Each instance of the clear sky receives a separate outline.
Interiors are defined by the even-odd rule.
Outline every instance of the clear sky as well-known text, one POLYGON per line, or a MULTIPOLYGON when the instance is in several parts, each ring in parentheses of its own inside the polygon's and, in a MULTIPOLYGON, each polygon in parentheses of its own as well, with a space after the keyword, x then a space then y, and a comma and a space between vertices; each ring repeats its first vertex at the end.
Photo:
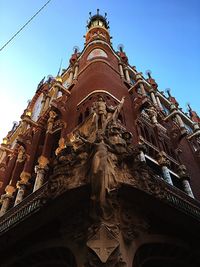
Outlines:
MULTIPOLYGON (((178 100, 182 108, 186 111, 186 103, 189 102, 193 108, 200 114, 199 96, 200 60, 200 0, 126 0, 122 1, 114 0, 52 0, 46 8, 4 49, 0 53, 0 141, 12 127, 12 121, 20 121, 20 116, 27 105, 27 101, 32 98, 39 82, 44 76, 57 74, 61 59, 63 59, 62 67, 66 68, 74 46, 78 45, 81 51, 85 42, 83 36, 86 31, 86 23, 90 10, 93 15, 98 7, 101 13, 107 12, 110 23, 110 32, 113 37, 113 46, 116 50, 118 45, 122 43, 129 59, 129 63, 144 73, 148 69, 152 70, 152 75, 157 81, 160 91, 171 87, 171 92, 178 100)), ((48 0, 37 0, 33 1, 27 0, 0 0, 0 47, 48 0)))

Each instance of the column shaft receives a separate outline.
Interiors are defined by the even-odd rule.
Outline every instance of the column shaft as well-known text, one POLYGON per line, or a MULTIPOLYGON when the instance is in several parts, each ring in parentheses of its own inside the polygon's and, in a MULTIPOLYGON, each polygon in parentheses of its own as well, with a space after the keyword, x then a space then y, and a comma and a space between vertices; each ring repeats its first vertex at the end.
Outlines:
POLYGON ((185 179, 183 179, 182 182, 183 188, 186 194, 187 194, 191 197, 194 198, 193 192, 192 192, 189 181, 185 179))
POLYGON ((171 177, 169 170, 167 166, 162 166, 162 171, 164 180, 168 183, 172 185, 173 185, 171 177))

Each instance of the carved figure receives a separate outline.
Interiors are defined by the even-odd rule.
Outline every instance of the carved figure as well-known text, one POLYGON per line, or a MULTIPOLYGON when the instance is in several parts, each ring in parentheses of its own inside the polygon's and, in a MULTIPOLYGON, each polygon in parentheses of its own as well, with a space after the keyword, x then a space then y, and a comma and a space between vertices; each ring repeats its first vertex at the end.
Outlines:
POLYGON ((115 172, 115 163, 117 160, 116 156, 113 154, 114 150, 107 143, 106 144, 102 135, 98 135, 94 143, 90 143, 89 141, 85 139, 81 136, 79 136, 81 140, 85 143, 90 145, 92 147, 91 164, 90 172, 92 192, 91 199, 103 205, 105 203, 106 193, 107 192, 108 193, 112 190, 117 187, 117 182, 115 172))
POLYGON ((125 97, 123 97, 118 106, 114 107, 108 107, 105 101, 101 96, 100 98, 99 96, 98 101, 94 102, 92 109, 95 114, 96 118, 96 128, 97 132, 99 129, 103 134, 105 131, 106 127, 110 121, 116 122, 119 114, 123 105, 125 97))

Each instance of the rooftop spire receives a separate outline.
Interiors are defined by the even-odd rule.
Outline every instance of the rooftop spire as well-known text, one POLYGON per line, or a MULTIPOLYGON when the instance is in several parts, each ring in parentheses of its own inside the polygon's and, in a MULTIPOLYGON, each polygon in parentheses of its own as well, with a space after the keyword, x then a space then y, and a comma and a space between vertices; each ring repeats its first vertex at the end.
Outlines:
POLYGON ((110 43, 110 36, 108 31, 109 27, 109 21, 107 21, 107 14, 106 12, 104 16, 100 14, 99 9, 97 9, 95 16, 94 14, 93 16, 91 12, 89 12, 89 21, 87 21, 87 27, 88 31, 86 34, 86 44, 95 39, 101 39, 109 43, 110 43))
POLYGON ((107 14, 106 12, 104 16, 100 15, 99 10, 98 8, 96 14, 92 16, 92 14, 93 13, 89 12, 89 22, 87 24, 88 29, 92 28, 93 27, 104 27, 105 29, 109 29, 109 21, 107 21, 107 14))

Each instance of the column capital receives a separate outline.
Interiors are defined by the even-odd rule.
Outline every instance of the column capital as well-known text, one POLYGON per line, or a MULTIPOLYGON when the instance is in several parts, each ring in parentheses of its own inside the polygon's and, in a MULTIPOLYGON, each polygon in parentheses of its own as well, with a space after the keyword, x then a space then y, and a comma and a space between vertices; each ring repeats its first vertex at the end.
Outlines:
POLYGON ((142 80, 142 73, 140 72, 139 74, 139 71, 136 75, 136 81, 142 80))
POLYGON ((147 148, 145 144, 143 143, 139 143, 137 147, 139 151, 141 151, 145 153, 147 152, 147 148))
POLYGON ((19 182, 24 183, 26 183, 24 184, 28 183, 30 178, 31 178, 31 174, 28 172, 23 171, 20 176, 21 181, 19 182))
POLYGON ((159 152, 157 156, 157 160, 160 166, 164 166, 169 167, 170 165, 170 161, 168 160, 164 151, 160 151, 162 152, 159 152))
POLYGON ((48 158, 42 155, 41 155, 38 160, 39 166, 41 168, 46 168, 49 163, 49 162, 48 158))
POLYGON ((190 180, 190 176, 185 165, 181 164, 183 165, 179 165, 178 170, 178 174, 181 180, 188 180, 189 181, 190 180))
POLYGON ((14 193, 16 190, 17 189, 10 185, 7 185, 5 189, 6 194, 7 196, 11 196, 12 197, 14 193))

